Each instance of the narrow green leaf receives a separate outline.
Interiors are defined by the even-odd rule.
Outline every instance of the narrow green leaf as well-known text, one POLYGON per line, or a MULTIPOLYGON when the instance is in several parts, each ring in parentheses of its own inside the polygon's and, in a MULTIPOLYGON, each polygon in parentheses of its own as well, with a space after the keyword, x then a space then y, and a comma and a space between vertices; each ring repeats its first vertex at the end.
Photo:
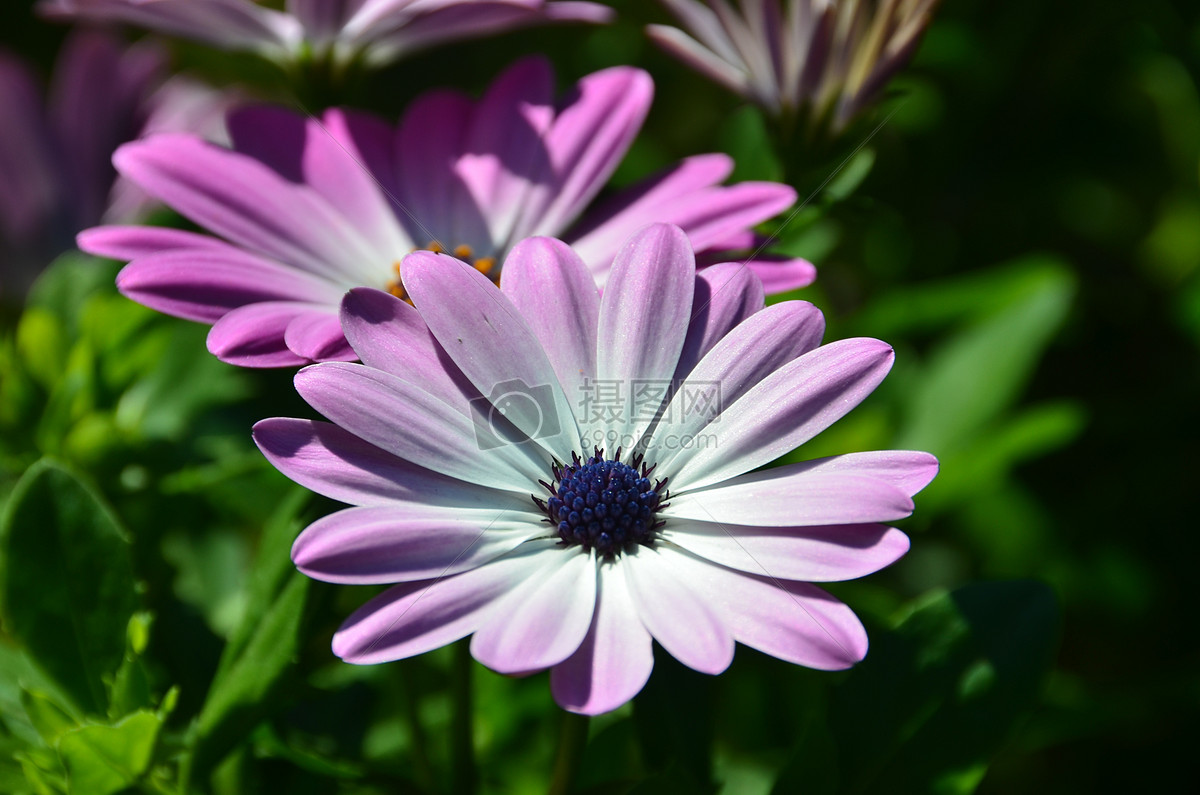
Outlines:
POLYGON ((295 571, 289 581, 275 600, 240 655, 222 673, 214 683, 199 717, 190 775, 197 775, 207 771, 239 743, 264 718, 275 708, 275 702, 285 689, 285 677, 291 670, 299 651, 304 613, 311 580, 295 571))
POLYGON ((1070 307, 1074 289, 1070 274, 1064 270, 1046 270, 1030 287, 1030 291, 1001 310, 959 332, 930 357, 927 371, 910 392, 908 419, 905 431, 896 443, 901 448, 929 450, 939 455, 963 446, 1012 404, 1032 374, 1046 346, 1064 320, 1070 307))
POLYGON ((45 459, 30 467, 16 487, 0 522, 0 593, 6 627, 36 661, 84 711, 99 715, 106 712, 105 679, 112 676, 124 657, 126 628, 137 602, 128 538, 113 514, 95 492, 68 469, 51 460, 45 459))
POLYGON ((873 632, 870 655, 836 691, 830 712, 844 792, 931 792, 964 795, 977 787, 993 754, 1032 704, 1051 662, 1057 634, 1058 612, 1054 594, 1042 582, 1022 581, 974 584, 924 600, 891 632, 873 632))
POLYGON ((246 603, 241 622, 230 638, 222 655, 214 682, 220 679, 225 671, 240 655, 252 637, 289 577, 295 570, 290 553, 291 547, 304 524, 300 517, 301 512, 311 499, 311 495, 307 490, 296 488, 282 500, 264 529, 259 548, 246 590, 246 603))

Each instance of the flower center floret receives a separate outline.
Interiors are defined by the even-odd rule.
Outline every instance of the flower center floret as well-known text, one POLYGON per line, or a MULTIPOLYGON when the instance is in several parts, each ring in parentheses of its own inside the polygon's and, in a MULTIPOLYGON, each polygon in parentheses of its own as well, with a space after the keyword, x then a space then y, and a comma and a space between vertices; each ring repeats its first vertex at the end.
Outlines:
POLYGON ((646 466, 641 455, 634 456, 630 463, 622 463, 620 448, 612 458, 607 460, 602 449, 594 448, 593 456, 582 459, 573 452, 573 462, 567 465, 555 464, 552 468, 554 483, 541 482, 551 495, 546 499, 533 498, 565 546, 582 546, 586 552, 595 550, 598 555, 611 559, 640 545, 652 546, 663 520, 656 519, 656 512, 667 505, 666 477, 653 483, 649 478, 655 466, 646 466))
MULTIPOLYGON (((424 250, 436 253, 447 253, 470 264, 497 283, 499 276, 496 258, 491 256, 475 258, 473 250, 471 246, 463 244, 450 249, 445 248, 441 243, 435 240, 430 242, 422 248, 413 250, 424 250)), ((385 286, 386 291, 399 298, 411 303, 401 279, 401 263, 397 261, 392 264, 393 274, 385 286)))

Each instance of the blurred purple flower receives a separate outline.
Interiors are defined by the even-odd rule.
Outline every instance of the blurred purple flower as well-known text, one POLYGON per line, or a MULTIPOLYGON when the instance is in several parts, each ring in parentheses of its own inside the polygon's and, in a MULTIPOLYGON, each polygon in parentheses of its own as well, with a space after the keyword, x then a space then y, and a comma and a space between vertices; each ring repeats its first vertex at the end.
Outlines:
MULTIPOLYGON (((243 366, 270 367, 355 357, 338 324, 338 306, 346 290, 364 285, 406 295, 397 264, 416 248, 451 252, 498 279, 499 263, 517 241, 531 235, 563 236, 563 231, 602 285, 619 246, 634 231, 652 220, 680 224, 709 264, 735 257, 731 249, 753 249, 759 242, 751 227, 780 213, 796 200, 792 188, 762 181, 720 186, 733 167, 726 155, 696 156, 609 198, 572 225, 604 185, 633 140, 649 108, 654 87, 648 75, 634 68, 616 67, 587 76, 558 104, 554 102, 552 70, 546 60, 530 57, 503 72, 478 103, 453 91, 433 91, 413 102, 396 129, 372 117, 335 109, 313 119, 279 108, 245 108, 228 119, 234 150, 215 147, 192 136, 162 135, 122 147, 114 158, 122 174, 191 220, 222 238, 160 228, 104 227, 81 233, 78 244, 89 253, 130 261, 117 282, 128 297, 165 313, 213 324, 208 348, 222 360, 243 366)), ((815 273, 809 262, 761 256, 748 262, 774 292, 810 283, 815 273)))
POLYGON ((877 97, 886 84, 911 58, 931 18, 937 0, 740 0, 740 13, 726 0, 659 0, 673 12, 687 31, 664 25, 649 25, 646 32, 660 46, 722 85, 756 103, 777 116, 789 116, 804 111, 820 124, 828 123, 835 132, 877 97))
POLYGON ((263 7, 250 0, 41 0, 39 8, 44 15, 54 18, 121 21, 164 33, 197 40, 228 49, 249 50, 284 63, 310 53, 344 63, 360 54, 369 64, 380 64, 441 43, 490 35, 517 28, 553 22, 608 22, 613 11, 599 3, 558 0, 287 0, 286 13, 263 7))
POLYGON ((164 82, 163 54, 146 46, 127 47, 117 39, 96 31, 73 32, 64 43, 54 73, 48 100, 44 101, 38 80, 21 60, 0 50, 0 174, 0 259, 4 260, 0 291, 7 296, 23 296, 32 277, 56 255, 74 246, 74 235, 81 229, 105 221, 132 221, 144 215, 150 201, 140 190, 118 178, 110 159, 117 146, 147 131, 190 130, 214 137, 221 128, 226 102, 217 92, 181 77, 164 82))
POLYGON ((304 399, 334 423, 275 417, 256 424, 254 438, 271 463, 304 487, 352 506, 315 522, 299 535, 291 554, 301 572, 337 584, 396 584, 351 615, 333 638, 333 652, 351 663, 378 663, 410 657, 472 635, 471 652, 478 661, 500 673, 522 675, 548 669, 555 700, 566 709, 593 715, 614 709, 638 694, 652 672, 652 640, 694 670, 716 675, 730 665, 736 641, 786 661, 820 669, 845 669, 865 657, 868 638, 853 611, 811 583, 858 578, 891 564, 910 547, 906 535, 883 524, 910 515, 913 496, 935 476, 938 462, 926 453, 894 451, 857 453, 754 471, 816 435, 856 406, 885 376, 894 360, 890 346, 873 339, 850 339, 821 346, 824 318, 809 302, 789 301, 764 309, 762 285, 750 269, 731 263, 697 272, 688 239, 678 227, 655 225, 640 231, 619 251, 602 298, 579 254, 549 237, 522 240, 508 257, 500 290, 471 266, 443 255, 418 251, 402 263, 414 307, 378 290, 358 289, 348 293, 341 313, 347 336, 363 363, 321 363, 300 371, 294 382, 304 399), (632 401, 637 384, 675 385, 632 410, 602 411, 585 397, 603 384, 616 384, 632 401), (717 386, 719 402, 696 411, 695 394, 717 386), (613 442, 596 451, 594 438, 613 442))

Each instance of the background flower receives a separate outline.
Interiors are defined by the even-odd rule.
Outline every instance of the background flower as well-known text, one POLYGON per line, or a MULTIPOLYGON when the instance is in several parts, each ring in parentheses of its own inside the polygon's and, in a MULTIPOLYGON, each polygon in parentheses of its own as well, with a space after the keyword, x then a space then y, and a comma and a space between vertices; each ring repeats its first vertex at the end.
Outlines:
POLYGON ((471 634, 474 658, 502 673, 525 674, 550 668, 555 699, 565 708, 590 714, 612 710, 635 696, 651 674, 651 638, 686 665, 705 673, 721 673, 732 660, 735 640, 787 661, 824 669, 845 669, 866 655, 866 633, 850 609, 807 582, 856 578, 892 563, 908 549, 907 536, 882 524, 909 515, 913 496, 937 473, 932 455, 908 452, 858 453, 752 472, 816 435, 859 403, 884 377, 893 359, 891 348, 877 340, 847 340, 818 347, 824 322, 808 302, 788 302, 762 310, 761 287, 748 269, 731 263, 697 275, 688 239, 679 228, 660 224, 637 233, 618 254, 602 300, 583 261, 559 240, 524 240, 509 254, 502 291, 471 266, 443 255, 415 252, 402 267, 416 309, 380 291, 355 290, 347 297, 342 321, 362 364, 326 363, 300 371, 295 380, 301 395, 335 425, 277 418, 257 424, 254 437, 273 465, 318 493, 357 505, 316 522, 297 538, 292 557, 309 576, 341 583, 400 583, 352 614, 334 638, 334 652, 351 662, 374 663, 414 656, 471 634), (593 413, 579 398, 592 383, 676 383, 640 412, 593 413), (693 389, 719 384, 720 405, 710 412, 686 410, 693 389), (613 438, 623 449, 591 452, 591 438, 613 438), (697 292, 709 309, 689 325, 697 292))
POLYGON ((835 132, 876 98, 893 75, 909 61, 931 19, 936 0, 740 0, 740 13, 726 0, 661 0, 676 16, 687 31, 664 25, 649 25, 646 32, 657 44, 714 80, 777 115, 792 116, 803 110, 815 124, 829 124, 835 132))
POLYGON ((47 101, 30 67, 10 54, 0 51, 0 154, 0 256, 5 262, 0 292, 19 298, 37 272, 59 253, 73 247, 75 232, 101 222, 130 222, 145 216, 149 197, 118 177, 111 163, 111 152, 120 144, 148 132, 189 130, 211 138, 219 135, 226 100, 215 91, 182 76, 166 80, 163 54, 145 45, 128 47, 112 36, 97 31, 80 31, 69 36, 60 51, 47 101))
POLYGON ((612 18, 612 11, 599 3, 556 0, 288 0, 285 13, 258 5, 250 0, 42 0, 41 12, 51 18, 126 22, 163 33, 194 39, 225 48, 251 50, 272 59, 288 62, 304 53, 329 54, 340 63, 359 56, 371 64, 382 63, 444 42, 486 36, 521 27, 563 21, 604 22, 612 18))
POLYGON ((354 358, 336 317, 343 292, 359 285, 406 293, 396 264, 413 249, 426 247, 451 252, 498 278, 498 264, 518 239, 531 235, 564 233, 602 284, 621 241, 650 219, 680 224, 708 263, 748 255, 748 267, 765 277, 772 292, 810 283, 815 271, 807 261, 758 254, 753 226, 788 208, 796 198, 792 188, 772 182, 745 182, 723 187, 733 163, 724 155, 699 155, 614 195, 584 212, 624 155, 647 113, 654 90, 648 74, 620 66, 586 76, 561 102, 555 103, 552 71, 546 60, 530 57, 507 69, 477 102, 455 91, 433 91, 414 101, 395 129, 367 115, 333 109, 317 120, 280 108, 247 108, 229 118, 233 151, 210 145, 193 136, 157 136, 120 149, 114 159, 121 173, 186 217, 225 239, 159 228, 107 227, 84 232, 78 240, 85 251, 131 262, 117 280, 123 293, 162 312, 214 324, 208 347, 223 360, 246 366, 289 366, 315 360, 354 358))

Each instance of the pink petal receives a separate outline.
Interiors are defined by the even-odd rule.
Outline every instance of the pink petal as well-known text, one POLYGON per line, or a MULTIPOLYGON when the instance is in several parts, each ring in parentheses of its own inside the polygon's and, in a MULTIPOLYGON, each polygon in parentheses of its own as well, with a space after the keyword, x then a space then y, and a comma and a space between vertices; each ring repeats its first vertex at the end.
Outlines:
POLYGON ((761 280, 767 295, 775 295, 808 286, 816 280, 817 270, 809 261, 799 258, 790 258, 771 255, 761 255, 756 258, 746 261, 745 265, 752 270, 761 280))
POLYGON ((475 424, 462 408, 448 405, 443 399, 388 373, 356 364, 329 362, 301 370, 295 377, 296 388, 307 402, 329 419, 362 439, 399 457, 447 476, 527 495, 550 470, 549 456, 539 448, 526 444, 503 444, 493 447, 481 447, 475 424))
POLYGON ((288 478, 321 495, 352 505, 385 506, 400 503, 469 509, 521 510, 531 505, 527 495, 514 495, 439 474, 393 455, 330 423, 288 418, 270 418, 254 425, 254 440, 267 459, 288 478))
POLYGON ((685 571, 683 577, 673 564, 677 554, 668 548, 652 549, 642 547, 634 553, 623 556, 618 565, 628 568, 628 584, 640 618, 653 637, 677 660, 702 673, 715 674, 723 672, 732 661, 734 654, 734 641, 720 614, 715 612, 688 583, 685 571))
POLYGON ((861 475, 885 481, 897 487, 910 497, 921 491, 931 482, 938 472, 939 465, 937 460, 932 454, 916 451, 872 451, 839 455, 793 464, 785 468, 794 473, 843 473, 861 475))
POLYGON ((728 263, 703 269, 697 272, 691 320, 674 378, 684 379, 709 350, 745 319, 764 308, 763 286, 752 271, 735 263, 728 263))
POLYGON ((402 24, 380 25, 381 30, 374 31, 361 24, 354 32, 360 37, 374 39, 367 56, 371 63, 380 63, 443 43, 494 35, 500 32, 548 22, 603 22, 612 19, 613 11, 594 3, 579 2, 563 3, 537 3, 531 7, 528 0, 475 0, 465 3, 444 3, 424 13, 417 14, 402 24), (563 6, 552 14, 546 11, 563 6))
POLYGON ((285 329, 284 340, 288 348, 298 355, 313 361, 354 361, 357 357, 344 336, 336 313, 331 312, 327 309, 302 313, 292 320, 285 329))
POLYGON ((216 321, 207 338, 207 349, 224 362, 247 367, 281 367, 307 364, 308 360, 292 352, 284 343, 284 334, 289 323, 300 315, 320 308, 311 304, 281 301, 271 301, 246 305, 232 310, 216 321))
POLYGON ((390 294, 368 288, 355 288, 347 293, 342 303, 341 324, 348 340, 364 364, 398 376, 432 394, 440 396, 448 405, 464 407, 481 395, 453 363, 414 307, 390 294))
POLYGON ((653 98, 653 83, 647 72, 629 67, 614 67, 584 77, 567 98, 544 139, 549 158, 549 172, 537 176, 539 189, 529 203, 522 228, 528 230, 527 234, 559 235, 603 187, 627 151, 645 119, 653 98))
POLYGON ((76 29, 67 39, 60 51, 50 92, 48 114, 59 152, 58 159, 65 185, 70 185, 67 206, 73 211, 69 223, 76 229, 99 222, 104 214, 116 175, 111 160, 113 150, 120 144, 137 136, 146 112, 146 103, 154 84, 161 81, 166 64, 165 53, 145 43, 129 47, 112 34, 96 30, 76 29))
POLYGON ((300 570, 311 577, 328 582, 352 584, 382 584, 439 578, 476 568, 511 551, 531 536, 542 532, 537 517, 528 512, 512 513, 496 510, 471 510, 455 507, 438 509, 427 506, 390 505, 377 507, 349 508, 329 515, 308 526, 296 540, 292 548, 292 559, 300 570))
POLYGON ((562 553, 553 541, 529 541, 510 553, 475 569, 447 577, 398 585, 367 602, 346 620, 333 638, 333 652, 348 662, 359 664, 372 664, 406 658, 449 644, 478 630, 496 601, 545 567, 548 556, 562 553))
POLYGON ((614 710, 630 700, 643 688, 649 677, 653 666, 652 639, 639 618, 626 581, 626 568, 618 564, 599 566, 597 603, 588 633, 576 652, 551 670, 551 687, 556 702, 565 710, 592 715, 614 710))
POLYGON ((722 613, 736 640, 785 661, 823 670, 836 670, 848 668, 866 656, 867 638, 861 623, 850 609, 820 589, 809 584, 745 574, 702 561, 682 551, 676 555, 675 563, 683 576, 722 613))
POLYGON ((682 31, 673 27, 655 24, 646 26, 646 35, 657 45, 709 78, 742 96, 749 96, 751 92, 747 75, 741 69, 718 56, 682 31))
MULTIPOLYGON (((895 356, 890 346, 877 340, 861 338, 842 340, 820 347, 782 366, 721 411, 719 421, 705 427, 715 436, 713 444, 683 449, 671 463, 677 487, 693 489, 721 482, 766 464, 810 439, 847 413, 873 391, 890 369, 895 356)), ((881 517, 864 521, 886 521, 881 517)))
MULTIPOLYGON (((328 316, 340 293, 336 286, 325 280, 231 247, 205 249, 176 249, 140 257, 121 270, 116 281, 118 289, 130 299, 166 314, 207 323, 215 323, 232 309, 261 302, 299 302, 307 304, 325 304, 324 314, 328 316)), ((314 358, 300 352, 296 352, 305 358, 314 358)))
MULTIPOLYGON (((637 381, 668 383, 675 371, 688 326, 695 283, 694 260, 689 242, 680 228, 658 224, 646 228, 633 237, 617 255, 607 287, 602 297, 598 329, 597 380, 617 381, 626 394, 637 381)), ((626 410, 610 427, 623 437, 636 441, 649 422, 626 410)))
POLYGON ((501 289, 521 314, 542 345, 569 400, 577 404, 583 383, 595 376, 596 344, 600 302, 599 294, 591 275, 581 259, 563 242, 549 238, 530 238, 519 242, 504 262, 501 289))
POLYGON ((815 582, 849 580, 867 575, 894 563, 909 550, 909 538, 897 529, 878 524, 855 524, 806 527, 757 527, 673 519, 662 531, 663 539, 709 561, 744 572, 774 578, 815 582))
POLYGON ((656 207, 719 183, 729 176, 733 168, 733 160, 723 153, 689 157, 677 165, 621 191, 610 199, 601 202, 575 226, 567 240, 593 270, 600 285, 605 285, 614 255, 634 232, 651 222, 659 220, 653 213, 656 207))
POLYGON ((473 109, 472 100, 457 92, 439 90, 423 94, 411 103, 401 119, 396 138, 396 194, 399 201, 398 217, 416 244, 422 246, 436 240, 449 250, 460 244, 478 246, 489 241, 485 222, 459 175, 454 171, 473 109))
POLYGON ((475 268, 449 256, 418 251, 405 259, 401 274, 413 300, 431 330, 456 365, 508 422, 566 462, 577 448, 579 436, 572 410, 543 347, 517 310, 497 287, 475 268))
POLYGON ((490 241, 497 245, 506 244, 510 239, 530 188, 531 175, 543 173, 549 168, 547 145, 543 140, 553 115, 553 70, 546 58, 534 56, 522 59, 506 69, 491 84, 473 111, 462 151, 455 168, 487 223, 490 241))
POLYGON ((368 283, 376 272, 384 282, 391 262, 379 262, 379 256, 349 223, 311 189, 291 183, 259 161, 186 135, 164 134, 120 147, 113 158, 122 174, 194 222, 248 249, 349 286, 368 283))
POLYGON ((196 250, 219 252, 242 252, 237 248, 212 236, 162 227, 142 226, 101 226, 82 231, 77 235, 76 242, 80 249, 92 255, 117 260, 130 261, 147 255, 163 253, 177 249, 196 250))
POLYGON ((596 603, 596 563, 592 556, 577 549, 557 551, 557 557, 548 556, 554 561, 496 602, 472 638, 471 653, 479 662, 500 673, 514 674, 542 670, 562 662, 578 649, 590 626, 596 603))
MULTIPOLYGON (((336 109, 327 111, 322 119, 303 116, 283 107, 253 106, 239 109, 229 115, 228 128, 236 150, 264 163, 291 182, 311 187, 355 226, 375 250, 400 255, 412 248, 412 244, 402 232, 380 185, 363 158, 359 138, 376 154, 390 145, 391 133, 386 124, 363 114, 353 114, 336 109)), ((385 279, 389 262, 380 262, 380 285, 385 279)))
MULTIPOLYGON (((719 424, 722 420, 713 420, 714 412, 723 412, 775 371, 818 346, 824 331, 823 315, 811 304, 799 300, 774 305, 752 315, 718 341, 690 373, 664 412, 660 425, 655 430, 653 438, 659 442, 653 459, 666 471, 677 468, 693 454, 689 447, 709 441, 701 435, 711 422, 719 424)), ((716 441, 716 425, 712 425, 712 441, 716 441)))
POLYGON ((898 487, 879 479, 857 474, 795 471, 791 465, 737 477, 721 485, 680 494, 671 491, 670 506, 663 510, 663 515, 699 521, 764 526, 801 526, 869 523, 894 521, 910 515, 913 509, 912 499, 898 487))
POLYGON ((301 32, 297 21, 289 15, 242 0, 180 0, 164 2, 157 0, 51 0, 42 10, 47 17, 65 19, 85 19, 100 22, 121 21, 160 32, 208 42, 220 47, 252 49, 278 55, 300 41, 301 32))

